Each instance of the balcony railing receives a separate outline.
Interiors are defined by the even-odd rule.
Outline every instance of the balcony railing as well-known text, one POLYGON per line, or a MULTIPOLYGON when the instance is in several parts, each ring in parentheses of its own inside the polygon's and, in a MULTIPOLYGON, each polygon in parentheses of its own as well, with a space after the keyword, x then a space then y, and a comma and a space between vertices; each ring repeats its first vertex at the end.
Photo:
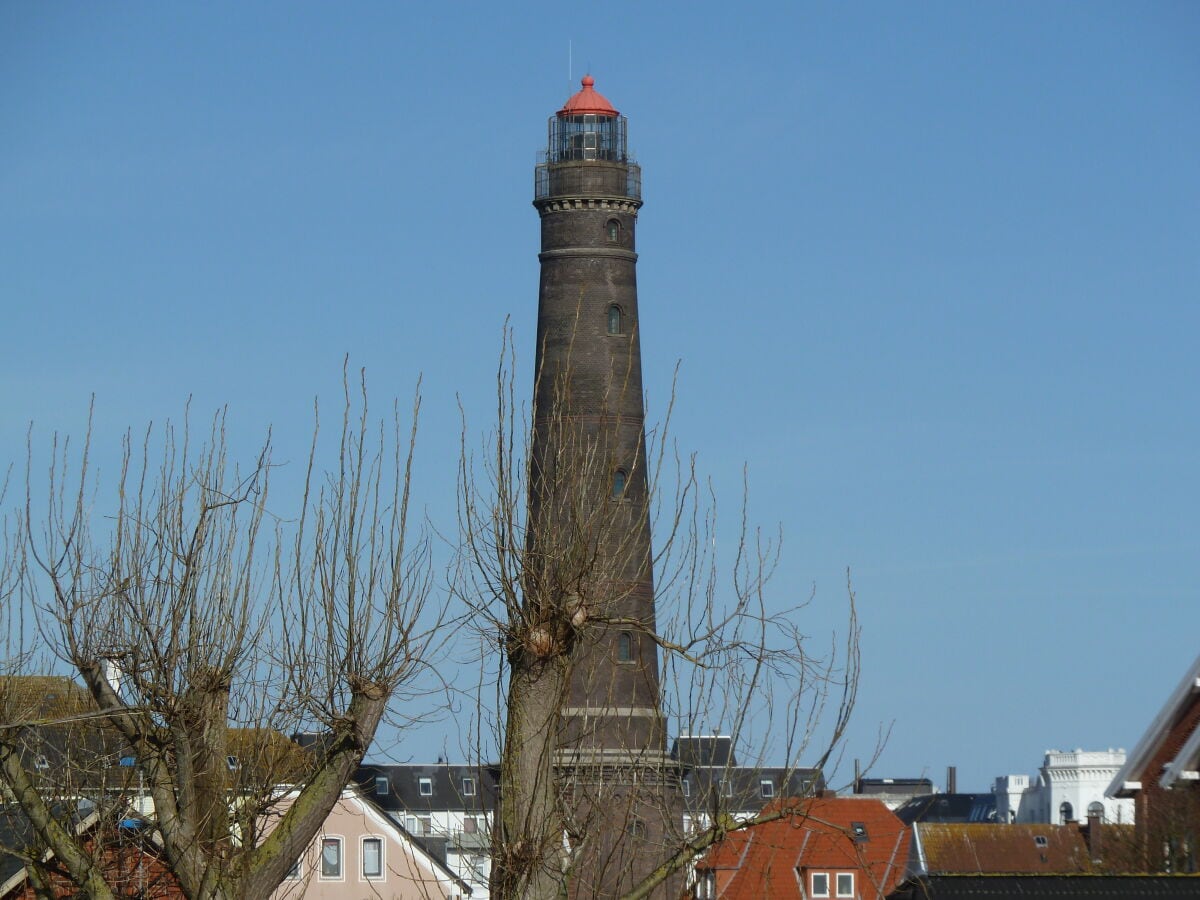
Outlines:
POLYGON ((597 161, 547 162, 541 160, 535 168, 535 201, 555 196, 570 197, 616 197, 641 200, 641 167, 633 163, 622 164, 597 161))

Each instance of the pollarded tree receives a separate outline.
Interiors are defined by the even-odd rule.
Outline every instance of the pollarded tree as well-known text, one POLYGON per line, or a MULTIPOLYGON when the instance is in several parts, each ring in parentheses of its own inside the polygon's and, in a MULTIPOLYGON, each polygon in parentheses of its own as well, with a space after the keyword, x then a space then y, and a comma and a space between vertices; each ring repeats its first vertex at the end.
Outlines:
POLYGON ((81 809, 104 813, 118 803, 134 806, 184 895, 190 898, 266 898, 276 889, 317 833, 384 721, 415 694, 437 686, 426 681, 441 638, 442 610, 432 605, 428 542, 423 532, 411 537, 408 507, 419 394, 405 426, 397 406, 383 422, 368 417, 365 388, 355 396, 348 383, 335 460, 322 467, 317 427, 292 516, 283 519, 273 505, 271 439, 243 467, 232 461, 221 411, 201 441, 184 425, 149 429, 142 440, 127 435, 116 485, 97 485, 86 441, 79 451, 56 440, 46 491, 38 482, 31 453, 25 502, 6 521, 3 582, 7 594, 6 675, 0 686, 0 780, 31 825, 39 852, 25 852, 36 884, 45 858, 90 898, 122 896, 128 888, 107 882, 94 831, 89 842, 76 833, 81 809), (29 674, 56 662, 78 676, 87 689, 54 704, 29 689, 29 674), (295 797, 282 812, 276 806, 283 785, 295 797), (308 734, 303 750, 286 736, 308 734))
MULTIPOLYGON (((646 442, 640 419, 579 413, 573 393, 582 381, 571 371, 537 371, 532 429, 514 398, 511 342, 507 333, 497 380, 497 425, 477 456, 464 441, 459 490, 462 557, 457 581, 459 597, 474 607, 486 659, 499 659, 495 696, 480 696, 478 731, 500 759, 499 807, 493 827, 492 895, 497 898, 620 897, 675 896, 692 862, 726 833, 802 812, 803 795, 820 787, 813 778, 836 754, 853 708, 858 675, 858 629, 851 592, 847 634, 817 655, 798 625, 807 598, 781 609, 767 601, 766 590, 779 548, 747 525, 745 507, 728 544, 732 575, 719 577, 715 501, 697 480, 693 459, 671 452, 665 424, 646 442), (711 787, 685 827, 680 764, 660 752, 667 720, 683 733, 722 732, 731 747, 754 755, 735 767, 731 754, 710 768, 711 787), (760 785, 755 766, 769 767, 781 799, 766 814, 748 806, 740 790, 725 790, 736 780, 760 785), (629 653, 649 643, 654 653, 629 653)), ((630 389, 623 370, 603 379, 608 393, 630 389)), ((614 411, 628 406, 607 393, 587 402, 614 411)))

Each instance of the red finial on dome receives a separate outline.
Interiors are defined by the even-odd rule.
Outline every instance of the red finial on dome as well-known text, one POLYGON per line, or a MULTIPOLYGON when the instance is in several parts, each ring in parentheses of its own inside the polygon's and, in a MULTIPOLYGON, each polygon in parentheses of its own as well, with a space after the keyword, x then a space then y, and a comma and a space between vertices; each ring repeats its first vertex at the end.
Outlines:
POLYGON ((606 98, 594 90, 595 79, 588 73, 581 80, 582 89, 570 97, 561 109, 557 112, 557 116, 562 117, 587 114, 592 114, 615 118, 619 113, 606 98))

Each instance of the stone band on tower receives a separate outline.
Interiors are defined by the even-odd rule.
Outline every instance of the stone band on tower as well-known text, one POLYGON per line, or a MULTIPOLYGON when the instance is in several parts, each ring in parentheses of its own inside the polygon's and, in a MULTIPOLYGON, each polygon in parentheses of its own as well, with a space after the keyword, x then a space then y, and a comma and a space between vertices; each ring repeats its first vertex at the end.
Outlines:
POLYGON ((656 633, 634 232, 641 201, 640 169, 627 150, 627 122, 584 76, 581 89, 549 121, 548 146, 536 169, 534 204, 541 218, 540 282, 534 398, 533 463, 530 475, 529 542, 532 557, 543 560, 538 578, 565 580, 556 589, 584 624, 571 652, 568 696, 562 705, 558 764, 571 798, 567 828, 573 851, 571 896, 612 896, 648 874, 677 825, 679 781, 666 754, 666 734, 661 708, 656 633))

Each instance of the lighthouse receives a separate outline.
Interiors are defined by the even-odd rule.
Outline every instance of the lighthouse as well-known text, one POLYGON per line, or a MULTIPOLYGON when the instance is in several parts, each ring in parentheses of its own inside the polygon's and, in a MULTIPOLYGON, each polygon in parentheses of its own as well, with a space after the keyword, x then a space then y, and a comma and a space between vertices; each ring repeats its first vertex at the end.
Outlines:
MULTIPOLYGON (((549 120, 547 145, 535 169, 534 205, 541 219, 540 272, 533 406, 533 448, 529 479, 528 548, 538 595, 564 605, 574 626, 566 689, 561 708, 556 765, 565 791, 565 824, 571 852, 569 890, 572 897, 614 896, 642 880, 661 860, 680 824, 679 776, 666 753, 666 730, 661 708, 650 519, 650 502, 636 270, 636 228, 641 199, 641 170, 628 151, 627 121, 597 89, 591 75, 549 120)), ((662 897, 679 887, 671 882, 660 889, 662 897)))

